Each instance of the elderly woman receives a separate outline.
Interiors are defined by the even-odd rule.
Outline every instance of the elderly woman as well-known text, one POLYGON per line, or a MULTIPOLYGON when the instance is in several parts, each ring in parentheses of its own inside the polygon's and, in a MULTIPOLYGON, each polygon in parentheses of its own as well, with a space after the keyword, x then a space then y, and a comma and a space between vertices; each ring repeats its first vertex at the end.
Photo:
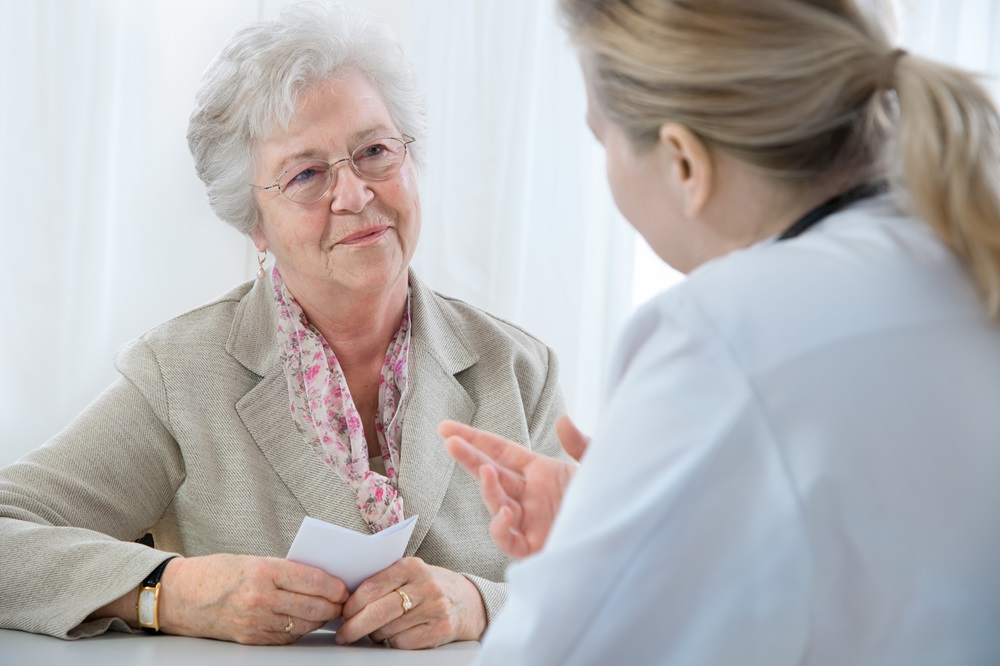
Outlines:
POLYGON ((615 357, 609 405, 592 443, 560 421, 567 450, 584 457, 579 470, 460 424, 445 424, 448 449, 482 480, 483 496, 496 515, 492 531, 507 553, 531 557, 510 568, 511 598, 484 641, 481 664, 907 664, 1000 664, 1000 389, 1000 117, 988 96, 970 75, 894 48, 883 25, 857 0, 561 0, 563 12, 579 54, 589 93, 588 123, 606 149, 608 180, 619 208, 661 258, 689 276, 635 315, 615 357))
POLYGON ((250 643, 286 643, 341 617, 337 641, 345 644, 366 636, 405 649, 478 638, 506 598, 502 576, 509 559, 488 539, 489 515, 478 500, 478 488, 443 451, 435 428, 445 417, 494 430, 546 455, 559 451, 552 424, 562 409, 555 359, 545 345, 516 327, 428 289, 409 268, 422 225, 416 174, 425 137, 422 103, 411 70, 387 30, 347 10, 299 7, 237 33, 207 70, 190 123, 189 144, 215 212, 254 241, 262 263, 257 279, 158 327, 124 348, 116 358, 121 377, 52 441, 0 473, 0 626, 70 638, 141 628, 250 643), (363 532, 375 532, 419 514, 405 558, 364 582, 352 593, 332 575, 282 559, 305 515, 363 532), (274 270, 264 271, 264 254, 274 255, 274 270), (156 549, 135 542, 148 533, 156 549))

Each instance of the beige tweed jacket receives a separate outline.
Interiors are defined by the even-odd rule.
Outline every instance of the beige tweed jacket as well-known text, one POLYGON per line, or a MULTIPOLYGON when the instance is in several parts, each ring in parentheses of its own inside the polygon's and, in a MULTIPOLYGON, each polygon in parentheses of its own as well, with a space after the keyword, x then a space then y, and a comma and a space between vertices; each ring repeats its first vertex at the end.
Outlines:
MULTIPOLYGON (((94 610, 132 590, 169 553, 196 556, 221 552, 284 557, 305 515, 365 532, 352 490, 307 445, 291 420, 287 385, 278 356, 275 309, 270 280, 245 283, 215 301, 169 321, 122 348, 115 359, 121 376, 53 440, 0 472, 0 626, 72 639, 129 628, 120 620, 83 621, 94 610), (157 551, 133 542, 148 531, 153 534, 157 551)), ((479 588, 491 619, 506 599, 503 575, 509 560, 495 548, 488 534, 489 519, 476 484, 446 453, 436 429, 442 419, 453 419, 487 429, 549 455, 561 455, 553 421, 564 411, 554 355, 545 345, 515 326, 425 288, 411 271, 410 399, 404 416, 398 486, 407 516, 420 515, 406 554, 463 573, 479 588)))

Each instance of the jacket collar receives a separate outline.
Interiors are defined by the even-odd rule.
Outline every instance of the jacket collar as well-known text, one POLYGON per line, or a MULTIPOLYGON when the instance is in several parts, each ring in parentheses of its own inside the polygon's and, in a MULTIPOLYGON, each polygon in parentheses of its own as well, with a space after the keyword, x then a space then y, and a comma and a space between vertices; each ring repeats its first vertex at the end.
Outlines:
MULTIPOLYGON (((273 294, 274 287, 269 274, 263 279, 255 280, 249 291, 239 302, 226 347, 228 353, 256 375, 265 376, 281 367, 276 335, 277 315, 273 294)), ((424 285, 411 268, 409 272, 411 291, 411 321, 415 322, 410 337, 433 355, 445 372, 454 375, 470 367, 478 361, 479 355, 461 333, 461 323, 450 310, 444 310, 442 299, 424 285)))
POLYGON ((277 342, 277 312, 273 295, 273 284, 269 274, 263 279, 254 280, 247 294, 239 301, 226 347, 226 351, 249 370, 260 376, 267 376, 276 368, 280 370, 280 360, 277 342))

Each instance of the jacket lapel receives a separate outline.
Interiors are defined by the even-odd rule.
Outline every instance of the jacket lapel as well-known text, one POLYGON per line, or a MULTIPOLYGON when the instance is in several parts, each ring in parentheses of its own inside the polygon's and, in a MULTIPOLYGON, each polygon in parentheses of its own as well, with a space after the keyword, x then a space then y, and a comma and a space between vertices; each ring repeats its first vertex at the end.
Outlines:
POLYGON ((470 344, 461 336, 459 327, 441 306, 438 296, 425 287, 411 270, 410 275, 412 332, 409 353, 409 396, 403 423, 399 485, 406 516, 420 515, 406 551, 408 556, 416 552, 437 515, 455 469, 455 462, 445 451, 436 427, 445 418, 470 424, 475 410, 475 404, 455 375, 472 366, 478 359, 470 344))
MULTIPOLYGON (((405 554, 410 557, 419 547, 438 513, 456 464, 444 449, 437 427, 446 418, 470 424, 476 406, 455 375, 477 363, 479 357, 460 333, 460 326, 441 305, 440 298, 424 286, 410 270, 412 334, 408 360, 410 381, 402 435, 400 472, 398 486, 407 516, 420 515, 405 554)), ((272 294, 273 286, 270 277, 257 281, 238 306, 226 351, 262 379, 236 405, 237 412, 266 459, 308 515, 363 533, 368 530, 356 506, 356 494, 306 443, 294 425, 288 410, 288 390, 278 351, 276 335, 277 317, 272 294)))
POLYGON ((264 456, 307 515, 357 531, 368 532, 356 506, 355 494, 306 442, 295 426, 290 416, 288 387, 280 361, 276 336, 277 318, 272 294, 273 286, 269 277, 255 282, 250 292, 239 304, 227 345, 227 351, 247 368, 263 378, 236 405, 237 412, 264 456))

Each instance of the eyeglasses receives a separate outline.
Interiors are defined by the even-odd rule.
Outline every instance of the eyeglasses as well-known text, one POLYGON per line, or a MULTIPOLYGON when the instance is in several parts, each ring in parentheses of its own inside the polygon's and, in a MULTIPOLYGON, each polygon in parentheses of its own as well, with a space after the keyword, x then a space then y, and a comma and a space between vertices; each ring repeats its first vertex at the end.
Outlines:
POLYGON ((277 177, 271 185, 263 186, 253 184, 250 186, 264 191, 276 189, 288 199, 299 204, 309 204, 317 202, 327 194, 335 183, 337 166, 347 161, 356 174, 365 180, 376 181, 387 179, 399 171, 408 151, 407 146, 416 139, 404 134, 402 138, 390 137, 374 139, 363 144, 354 150, 350 156, 330 163, 320 160, 309 160, 296 163, 277 177))

